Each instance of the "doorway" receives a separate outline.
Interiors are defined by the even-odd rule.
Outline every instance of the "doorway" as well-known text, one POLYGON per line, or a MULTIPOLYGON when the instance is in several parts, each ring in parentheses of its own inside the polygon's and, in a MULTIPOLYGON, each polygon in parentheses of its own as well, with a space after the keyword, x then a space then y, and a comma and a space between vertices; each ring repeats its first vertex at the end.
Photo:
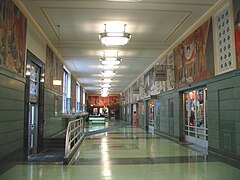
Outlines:
POLYGON ((27 53, 27 64, 26 75, 25 98, 25 110, 24 133, 24 149, 25 159, 27 160, 29 156, 30 156, 43 150, 43 126, 44 120, 43 122, 44 112, 44 90, 43 86, 44 80, 44 64, 35 56, 29 51, 27 53))
POLYGON ((184 93, 184 107, 185 127, 185 140, 204 147, 208 147, 208 134, 207 115, 206 111, 207 101, 207 88, 199 88, 201 89, 192 90, 184 93))
POLYGON ((154 131, 155 130, 155 126, 154 113, 154 100, 149 100, 148 103, 148 108, 149 106, 148 110, 148 114, 149 126, 149 130, 154 131))

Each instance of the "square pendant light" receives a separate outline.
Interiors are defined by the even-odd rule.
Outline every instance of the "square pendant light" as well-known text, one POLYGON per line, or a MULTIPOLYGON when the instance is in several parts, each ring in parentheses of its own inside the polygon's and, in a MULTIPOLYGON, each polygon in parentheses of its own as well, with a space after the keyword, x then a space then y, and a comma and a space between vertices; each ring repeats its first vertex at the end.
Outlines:
POLYGON ((115 75, 116 73, 116 71, 112 70, 104 70, 100 72, 102 75, 102 76, 107 77, 111 77, 115 75))
POLYGON ((103 32, 99 34, 99 38, 102 44, 106 46, 125 46, 129 41, 131 37, 131 34, 126 32, 125 33, 126 25, 125 23, 124 27, 124 31, 122 32, 107 32, 106 28, 107 28, 106 26, 108 25, 104 24, 105 26, 105 28, 104 32, 103 32))

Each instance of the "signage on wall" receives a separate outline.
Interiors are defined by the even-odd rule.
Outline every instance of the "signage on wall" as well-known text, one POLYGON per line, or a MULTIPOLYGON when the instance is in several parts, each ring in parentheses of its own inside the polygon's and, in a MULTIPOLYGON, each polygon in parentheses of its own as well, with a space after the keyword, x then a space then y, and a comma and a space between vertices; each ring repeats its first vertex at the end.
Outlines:
POLYGON ((157 99, 157 95, 151 95, 151 99, 157 99))
POLYGON ((167 78, 166 73, 167 66, 165 65, 155 65, 154 69, 155 67, 155 81, 166 81, 167 78))

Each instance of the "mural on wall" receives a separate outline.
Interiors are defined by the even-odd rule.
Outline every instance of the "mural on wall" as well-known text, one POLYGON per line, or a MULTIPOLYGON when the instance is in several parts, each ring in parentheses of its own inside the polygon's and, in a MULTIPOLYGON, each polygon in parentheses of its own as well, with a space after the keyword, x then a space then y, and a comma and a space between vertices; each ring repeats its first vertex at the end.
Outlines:
POLYGON ((153 85, 155 80, 154 79, 154 68, 155 67, 151 68, 148 72, 144 74, 144 90, 146 95, 149 96, 150 96, 151 92, 151 89, 153 85))
POLYGON ((187 38, 173 50, 174 54, 174 62, 175 88, 176 88, 202 80, 213 76, 215 71, 211 68, 208 67, 213 67, 214 62, 212 58, 208 58, 206 61, 206 56, 209 57, 213 57, 213 52, 207 51, 206 50, 207 44, 211 42, 209 40, 208 42, 208 37, 213 35, 211 31, 209 31, 210 24, 210 20, 208 20, 205 22, 187 38), (211 55, 206 55, 206 53, 211 53, 211 55))
POLYGON ((26 39, 26 26, 27 20, 18 8, 12 1, 8 0, 1 0, 0 3, 0 67, 1 67, 17 74, 23 77, 24 75, 24 66, 26 39))
MULTIPOLYGON (((158 89, 159 93, 165 92, 166 90, 166 83, 167 85, 166 81, 167 80, 163 81, 160 81, 159 84, 158 89)), ((165 57, 161 59, 159 63, 159 65, 166 66, 167 64, 167 57, 165 57)))
POLYGON ((216 75, 228 72, 235 69, 236 67, 236 62, 233 55, 234 53, 233 44, 234 40, 233 39, 231 17, 231 12, 229 3, 227 3, 224 7, 219 10, 214 16, 215 35, 216 53, 216 58, 215 67, 216 75))
POLYGON ((63 66, 62 62, 58 59, 51 49, 47 46, 46 47, 46 63, 45 80, 45 88, 52 90, 60 94, 62 94, 62 85, 60 86, 53 85, 53 80, 61 80, 63 83, 63 66))
POLYGON ((137 103, 137 102, 139 99, 139 80, 135 81, 131 87, 131 88, 132 94, 131 92, 132 96, 132 103, 137 103))
POLYGON ((109 100, 109 106, 115 106, 120 104, 120 96, 118 95, 110 95, 108 96, 109 100))
POLYGON ((147 97, 147 94, 145 93, 144 84, 144 75, 142 75, 139 80, 139 99, 143 99, 147 97))
POLYGON ((234 18, 235 34, 235 42, 236 52, 236 56, 237 60, 238 68, 240 68, 240 1, 238 0, 233 0, 233 12, 234 18))
POLYGON ((167 82, 166 86, 167 90, 171 90, 174 89, 174 54, 172 50, 167 56, 167 80, 166 84, 167 82))
POLYGON ((122 93, 120 95, 120 101, 121 105, 125 105, 125 95, 126 94, 122 93))
POLYGON ((128 104, 129 102, 129 93, 128 89, 127 89, 124 94, 125 96, 125 104, 128 104))
POLYGON ((115 106, 120 105, 119 101, 120 95, 110 95, 107 97, 102 97, 99 95, 89 95, 88 98, 88 104, 92 106, 115 106))

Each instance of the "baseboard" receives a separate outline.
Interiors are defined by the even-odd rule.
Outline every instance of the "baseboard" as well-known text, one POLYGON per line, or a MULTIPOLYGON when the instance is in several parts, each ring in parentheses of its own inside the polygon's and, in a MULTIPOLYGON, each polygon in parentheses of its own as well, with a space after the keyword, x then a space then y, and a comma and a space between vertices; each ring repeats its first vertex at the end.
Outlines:
POLYGON ((14 166, 18 163, 22 163, 24 160, 24 153, 22 148, 20 149, 19 149, 8 154, 0 158, 0 174, 1 174, 8 170, 14 166))
POLYGON ((177 142, 182 141, 182 139, 180 137, 174 136, 171 135, 161 131, 155 131, 153 132, 159 135, 163 136, 167 139, 177 142))
POLYGON ((236 154, 226 152, 220 149, 217 149, 209 146, 208 149, 208 150, 210 153, 220 157, 226 160, 234 161, 238 161, 239 164, 240 160, 240 156, 236 154))

